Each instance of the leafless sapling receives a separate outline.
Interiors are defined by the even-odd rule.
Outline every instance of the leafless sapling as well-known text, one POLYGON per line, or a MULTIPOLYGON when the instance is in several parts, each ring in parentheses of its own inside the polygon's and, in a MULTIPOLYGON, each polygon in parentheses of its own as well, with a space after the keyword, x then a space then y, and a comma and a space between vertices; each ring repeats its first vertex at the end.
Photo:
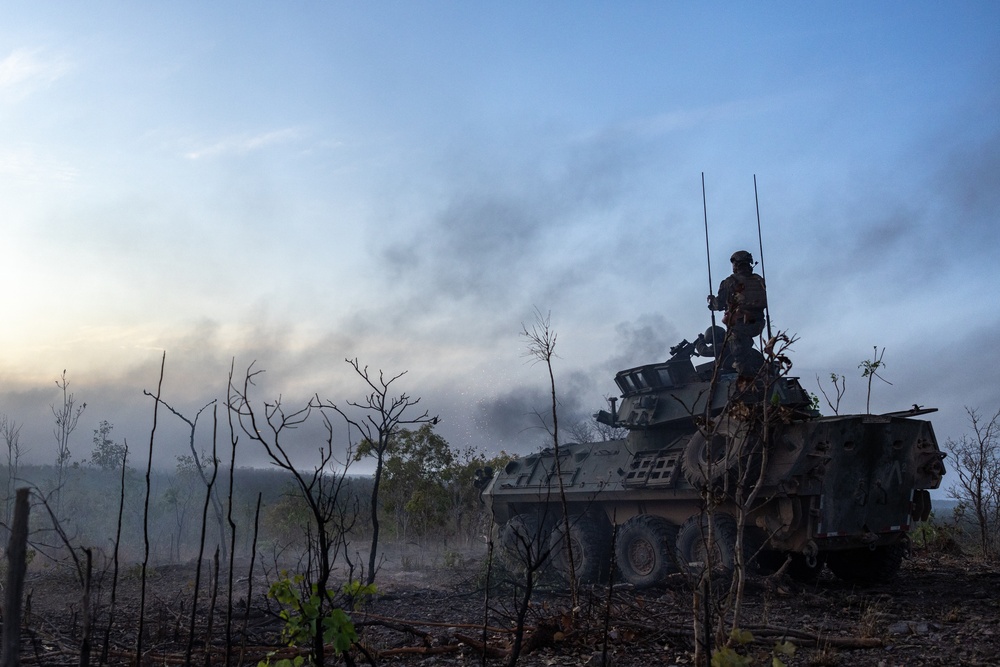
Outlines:
POLYGON ((3 536, 5 540, 11 524, 14 501, 14 483, 18 478, 21 454, 20 435, 21 426, 6 415, 0 415, 0 436, 3 440, 7 451, 7 468, 6 487, 3 522, 5 529, 3 536))
MULTIPOLYGON (((309 537, 305 561, 305 572, 301 572, 306 599, 316 595, 315 615, 320 621, 341 607, 337 598, 337 592, 331 589, 333 570, 336 559, 347 550, 348 533, 353 526, 355 515, 349 501, 346 480, 352 458, 350 448, 345 453, 342 461, 337 458, 338 450, 333 441, 333 426, 327 413, 334 408, 316 396, 301 408, 287 410, 279 398, 272 401, 256 402, 251 394, 263 371, 255 369, 252 363, 239 384, 231 378, 227 405, 232 414, 233 428, 263 449, 272 463, 289 474, 308 507, 311 520, 308 530, 309 537), (311 471, 302 470, 294 463, 294 443, 289 441, 290 433, 308 422, 317 414, 321 420, 325 436, 316 448, 319 458, 311 471)), ((323 623, 319 622, 312 638, 311 657, 314 664, 323 666, 325 653, 323 623)))
POLYGON ((698 563, 682 563, 692 586, 695 647, 695 664, 708 664, 714 651, 731 651, 732 637, 739 637, 746 577, 752 560, 762 544, 759 535, 749 533, 746 525, 749 517, 758 507, 768 464, 769 447, 774 425, 787 418, 782 407, 770 403, 774 385, 792 366, 786 352, 795 339, 779 332, 763 346, 764 362, 753 376, 739 376, 729 389, 726 406, 721 414, 713 414, 711 396, 717 389, 719 369, 717 365, 704 402, 704 412, 698 420, 700 437, 704 439, 706 451, 700 474, 703 480, 703 513, 692 518, 681 529, 678 542, 678 556, 698 563))
POLYGON ((54 435, 56 443, 56 459, 57 477, 55 487, 55 508, 57 517, 60 510, 61 492, 65 479, 66 466, 70 462, 72 455, 69 445, 71 435, 78 425, 79 419, 86 407, 86 403, 76 406, 75 394, 68 392, 69 382, 64 369, 60 378, 55 382, 62 395, 62 401, 58 408, 53 404, 51 408, 55 419, 54 435))
POLYGON ((143 513, 143 538, 144 548, 141 575, 139 614, 134 662, 138 665, 142 665, 147 576, 150 553, 149 520, 149 509, 151 493, 151 476, 153 453, 160 402, 165 366, 165 351, 161 357, 161 364, 156 393, 154 397, 153 418, 150 433, 145 481, 145 489, 143 513))
POLYGON ((380 530, 378 516, 380 487, 385 464, 398 429, 411 425, 430 423, 437 424, 440 418, 432 416, 426 411, 411 417, 409 412, 419 404, 420 399, 403 392, 396 394, 394 385, 407 371, 388 376, 384 371, 370 372, 368 366, 361 366, 358 358, 345 360, 368 387, 368 394, 361 401, 345 401, 346 409, 330 402, 321 403, 322 407, 335 410, 362 439, 357 451, 375 459, 375 469, 370 501, 370 519, 372 527, 372 537, 369 553, 366 583, 370 585, 374 582, 378 565, 378 553, 380 530))
POLYGON ((958 440, 948 439, 944 445, 954 460, 953 469, 958 477, 949 490, 949 495, 960 503, 959 507, 971 508, 979 535, 979 546, 983 556, 988 557, 996 551, 998 544, 997 531, 1000 526, 1000 409, 989 418, 984 418, 978 411, 966 407, 971 434, 962 435, 958 440))
POLYGON ((846 391, 846 377, 835 373, 830 373, 830 381, 834 388, 835 396, 832 401, 823 386, 817 374, 817 384, 827 403, 834 415, 838 415, 841 401, 846 391))
MULTIPOLYGON (((217 473, 218 461, 213 452, 212 461, 207 461, 204 453, 200 454, 196 446, 196 438, 198 421, 204 411, 217 402, 214 400, 201 407, 196 413, 193 419, 186 416, 161 399, 157 399, 146 390, 146 395, 160 401, 165 408, 175 416, 186 424, 188 428, 188 445, 190 453, 185 459, 190 461, 205 486, 215 488, 209 483, 217 473)), ((224 559, 227 558, 228 549, 225 525, 225 511, 216 489, 209 496, 218 533, 218 543, 221 547, 224 559)), ((213 450, 215 446, 215 437, 213 433, 213 450)))
POLYGON ((126 438, 122 446, 120 492, 115 535, 113 547, 113 559, 112 583, 108 613, 108 617, 100 659, 100 664, 107 664, 110 645, 110 635, 114 622, 117 609, 117 591, 119 578, 120 556, 120 549, 124 511, 126 484, 126 476, 128 457, 128 443, 126 438))
MULTIPOLYGON (((217 455, 217 411, 213 409, 212 448, 212 472, 206 482, 205 497, 202 510, 200 535, 190 620, 188 642, 185 657, 185 664, 189 667, 193 648, 198 605, 207 528, 208 513, 209 507, 212 502, 215 485, 218 475, 219 461, 217 455)), ((215 552, 214 564, 216 573, 213 581, 217 581, 219 547, 217 546, 215 552)), ((223 533, 220 537, 220 542, 225 545, 225 537, 223 533)), ((210 624, 213 615, 211 609, 208 616, 210 624)), ((215 597, 213 592, 212 602, 214 608, 215 597)))
POLYGON ((555 475, 557 480, 563 525, 562 533, 565 543, 561 547, 565 553, 573 608, 578 607, 578 592, 575 557, 573 546, 571 521, 561 468, 560 446, 556 389, 552 362, 555 357, 557 334, 551 327, 549 313, 542 315, 540 310, 535 309, 535 321, 530 328, 522 323, 522 335, 527 341, 527 356, 537 363, 544 363, 548 372, 551 402, 551 428, 549 432, 552 439, 554 457, 555 475))
POLYGON ((49 503, 47 498, 36 490, 35 496, 50 518, 53 533, 58 539, 62 547, 69 556, 80 588, 81 596, 81 638, 79 664, 82 667, 88 666, 92 647, 92 611, 91 604, 93 561, 93 548, 74 545, 70 536, 65 530, 54 509, 49 503))

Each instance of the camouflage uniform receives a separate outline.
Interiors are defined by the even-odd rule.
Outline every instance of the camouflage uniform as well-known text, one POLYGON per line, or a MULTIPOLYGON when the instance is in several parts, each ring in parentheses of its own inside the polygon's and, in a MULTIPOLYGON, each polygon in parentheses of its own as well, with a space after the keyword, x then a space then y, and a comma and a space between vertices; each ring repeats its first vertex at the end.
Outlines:
POLYGON ((739 251, 732 256, 734 273, 721 282, 717 296, 709 295, 709 308, 715 310, 724 310, 723 322, 727 327, 727 347, 734 369, 742 375, 755 375, 763 363, 763 357, 753 349, 753 339, 760 335, 765 326, 766 288, 762 277, 752 272, 752 256, 747 251, 739 251))

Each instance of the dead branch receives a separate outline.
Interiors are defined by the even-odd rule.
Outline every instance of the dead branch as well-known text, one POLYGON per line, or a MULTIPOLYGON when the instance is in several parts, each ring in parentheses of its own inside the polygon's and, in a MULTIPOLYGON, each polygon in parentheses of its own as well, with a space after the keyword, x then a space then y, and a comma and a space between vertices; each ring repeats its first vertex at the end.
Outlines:
POLYGON ((767 644, 771 642, 758 639, 764 637, 785 637, 808 641, 815 647, 826 646, 837 648, 860 649, 881 648, 885 643, 879 638, 846 637, 826 635, 799 630, 769 626, 746 626, 742 629, 750 631, 758 642, 767 644))
MULTIPOLYGON (((356 615, 377 621, 383 621, 387 623, 395 623, 400 625, 416 627, 434 627, 457 628, 481 630, 485 627, 481 624, 465 623, 454 623, 435 621, 399 619, 383 616, 366 612, 357 612, 356 615)), ((511 628, 486 627, 488 632, 501 633, 511 633, 515 631, 511 628)), ((363 620, 361 623, 356 622, 355 625, 364 624, 363 620)), ((524 629, 532 629, 528 625, 524 629)))

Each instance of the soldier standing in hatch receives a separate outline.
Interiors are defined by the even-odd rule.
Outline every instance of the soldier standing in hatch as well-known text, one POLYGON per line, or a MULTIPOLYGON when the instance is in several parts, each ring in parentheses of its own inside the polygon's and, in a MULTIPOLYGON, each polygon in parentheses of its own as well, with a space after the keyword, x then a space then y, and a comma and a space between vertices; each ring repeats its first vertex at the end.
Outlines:
POLYGON ((723 280, 716 295, 708 295, 708 307, 712 310, 724 310, 723 322, 727 328, 727 347, 735 369, 740 375, 754 376, 763 363, 762 356, 753 349, 753 339, 760 335, 765 325, 764 310, 767 306, 766 289, 763 278, 753 272, 753 257, 749 252, 741 250, 734 253, 731 258, 734 273, 723 280))

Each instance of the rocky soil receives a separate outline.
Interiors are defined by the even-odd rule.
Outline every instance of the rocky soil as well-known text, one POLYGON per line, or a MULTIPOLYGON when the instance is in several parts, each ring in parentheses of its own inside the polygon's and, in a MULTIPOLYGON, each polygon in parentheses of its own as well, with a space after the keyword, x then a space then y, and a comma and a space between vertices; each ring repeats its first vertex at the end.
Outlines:
MULTIPOLYGON (((737 650, 755 665, 770 666, 775 644, 789 642, 781 659, 788 665, 847 666, 1000 665, 1000 567, 961 556, 917 552, 905 563, 895 583, 862 588, 847 585, 826 574, 815 584, 804 585, 782 578, 754 578, 748 584, 741 625, 749 641, 737 650)), ((481 665, 484 625, 489 665, 504 665, 511 644, 517 588, 497 586, 488 597, 483 588, 484 568, 478 558, 434 569, 380 571, 378 594, 352 614, 366 651, 352 651, 355 664, 404 665, 481 665)), ((519 665, 601 665, 605 657, 614 666, 692 665, 691 594, 679 577, 658 590, 635 591, 620 587, 596 587, 582 592, 575 610, 567 594, 543 586, 536 592, 526 622, 525 644, 519 665)), ((46 568, 30 572, 21 656, 23 664, 79 665, 83 621, 78 583, 69 571, 46 568)), ((146 664, 185 664, 194 587, 193 566, 154 567, 147 580, 143 644, 146 664)), ((265 599, 267 581, 255 577, 249 611, 245 602, 249 581, 237 578, 232 635, 242 658, 232 657, 229 664, 255 664, 277 649, 282 657, 276 606, 265 599)), ((136 568, 123 573, 117 593, 116 618, 108 639, 108 664, 129 664, 134 656, 141 586, 136 568)), ((223 654, 225 631, 225 579, 217 596, 216 612, 209 625, 211 590, 203 574, 192 653, 195 664, 226 664, 223 654), (212 638, 207 663, 204 636, 212 638)), ((104 610, 96 615, 91 664, 98 665, 108 620, 104 610)), ((106 611, 111 586, 105 583, 93 590, 93 601, 106 611)))

